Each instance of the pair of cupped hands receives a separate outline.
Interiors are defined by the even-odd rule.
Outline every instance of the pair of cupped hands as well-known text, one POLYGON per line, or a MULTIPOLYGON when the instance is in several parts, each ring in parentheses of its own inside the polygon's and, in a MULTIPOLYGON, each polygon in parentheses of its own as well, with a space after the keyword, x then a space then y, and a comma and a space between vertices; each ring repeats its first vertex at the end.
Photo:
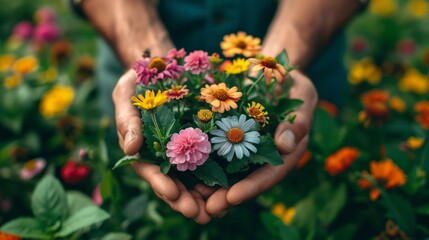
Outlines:
MULTIPOLYGON (((160 172, 160 166, 142 162, 134 162, 132 165, 138 175, 143 179, 148 182, 157 196, 168 204, 171 208, 189 218, 193 218, 198 224, 206 224, 214 217, 222 217, 227 213, 228 209, 255 197, 269 189, 282 180, 293 167, 303 154, 308 144, 310 130, 313 114, 318 98, 314 85, 305 75, 298 70, 294 70, 288 74, 295 80, 290 92, 290 98, 297 98, 303 100, 304 104, 295 112, 296 118, 294 124, 282 123, 277 127, 274 138, 279 151, 285 164, 278 166, 264 165, 239 182, 229 187, 209 187, 203 184, 198 184, 192 189, 187 189, 182 182, 160 172)), ((128 70, 117 82, 112 95, 115 108, 115 116, 120 147, 126 155, 134 155, 139 151, 144 141, 141 129, 141 120, 139 111, 131 103, 130 98, 135 94, 136 86, 135 81, 138 75, 132 70, 128 70)))

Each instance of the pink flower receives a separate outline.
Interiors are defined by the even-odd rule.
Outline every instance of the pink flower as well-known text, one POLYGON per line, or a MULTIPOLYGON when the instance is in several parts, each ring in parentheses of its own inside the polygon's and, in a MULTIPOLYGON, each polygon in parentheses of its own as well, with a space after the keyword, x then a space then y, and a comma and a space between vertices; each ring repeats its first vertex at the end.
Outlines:
POLYGON ((216 82, 215 78, 209 73, 206 73, 204 77, 205 81, 206 80, 211 84, 215 84, 216 82))
POLYGON ((98 206, 102 205, 103 201, 103 199, 101 195, 100 186, 100 185, 99 183, 93 191, 92 196, 92 198, 93 202, 98 206))
POLYGON ((13 35, 16 36, 21 39, 30 39, 32 35, 33 31, 33 26, 31 22, 26 21, 22 21, 16 25, 15 26, 13 30, 13 35))
POLYGON ((46 161, 42 158, 37 158, 26 162, 20 172, 20 178, 23 180, 28 180, 35 176, 37 174, 41 172, 46 165, 46 161))
POLYGON ((180 85, 176 86, 172 86, 172 88, 168 90, 167 91, 167 97, 171 100, 175 99, 177 100, 181 99, 186 95, 187 95, 189 91, 190 90, 186 88, 186 85, 182 86, 183 85, 180 85))
POLYGON ((43 23, 37 26, 34 30, 34 40, 37 42, 46 42, 48 43, 53 42, 59 39, 60 35, 60 31, 57 25, 54 23, 46 22, 48 23, 43 23))
POLYGON ((184 65, 185 69, 190 71, 194 74, 199 74, 209 69, 211 65, 210 66, 209 58, 207 52, 206 52, 199 50, 191 53, 187 56, 185 58, 185 63, 184 65))
POLYGON ((151 82, 155 83, 159 80, 165 80, 169 78, 175 79, 179 78, 183 71, 183 67, 178 65, 175 59, 170 60, 165 58, 153 57, 155 58, 147 58, 140 60, 138 60, 134 63, 133 70, 135 70, 138 76, 137 81, 136 79, 136 84, 143 83, 141 84, 147 85, 151 82))
POLYGON ((202 165, 208 158, 209 154, 211 151, 211 145, 208 139, 208 135, 197 128, 188 127, 190 128, 182 130, 178 133, 173 134, 171 138, 170 142, 167 143, 167 149, 166 154, 170 159, 171 164, 177 164, 177 170, 182 171, 190 170, 192 171, 196 169, 196 167, 202 165))
POLYGON ((175 48, 172 49, 168 52, 166 57, 170 59, 181 59, 185 57, 186 56, 186 52, 183 47, 182 49, 178 50, 175 48))
POLYGON ((56 21, 56 17, 55 13, 52 8, 47 7, 43 7, 43 8, 38 9, 36 13, 35 14, 36 21, 40 24, 43 23, 52 23, 56 21))
POLYGON ((403 40, 399 42, 398 46, 398 50, 400 54, 407 56, 413 55, 416 51, 417 47, 415 41, 414 41, 411 39, 403 39, 403 40))

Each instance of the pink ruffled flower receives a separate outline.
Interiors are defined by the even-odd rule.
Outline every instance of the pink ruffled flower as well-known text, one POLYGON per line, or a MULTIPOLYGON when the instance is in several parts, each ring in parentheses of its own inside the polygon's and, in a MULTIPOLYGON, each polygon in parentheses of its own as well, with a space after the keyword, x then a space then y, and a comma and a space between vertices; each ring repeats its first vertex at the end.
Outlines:
POLYGON ((20 178, 23 180, 28 180, 35 176, 35 175, 39 173, 43 170, 46 165, 46 161, 42 158, 37 158, 26 162, 20 172, 20 178))
POLYGON ((147 85, 151 82, 155 83, 159 80, 165 80, 169 78, 178 79, 183 72, 183 67, 178 65, 175 59, 170 60, 165 58, 153 57, 155 58, 146 58, 141 60, 137 60, 134 64, 133 69, 137 73, 138 77, 137 76, 136 84, 143 83, 141 84, 147 85))
POLYGON ((45 42, 50 43, 55 41, 59 39, 60 37, 60 31, 58 27, 55 23, 54 23, 49 22, 38 25, 34 30, 34 40, 37 42, 45 42))
POLYGON ((211 151, 211 145, 208 139, 208 135, 200 130, 199 128, 195 128, 189 127, 189 128, 182 130, 178 133, 173 134, 171 138, 170 142, 167 143, 167 149, 166 154, 170 159, 170 164, 176 164, 179 171, 183 171, 190 170, 192 171, 196 169, 196 167, 202 165, 208 158, 209 154, 211 151))
POLYGON ((183 47, 182 49, 178 50, 175 48, 172 49, 168 52, 166 57, 170 59, 181 59, 185 57, 186 56, 186 52, 183 47))
POLYGON ((199 50, 191 53, 187 56, 184 58, 185 62, 184 66, 186 70, 190 71, 194 74, 199 74, 209 69, 211 65, 210 65, 208 53, 204 51, 199 50))
POLYGON ((13 35, 16 36, 21 39, 30 39, 32 36, 33 30, 33 26, 31 22, 26 21, 22 21, 16 25, 15 26, 13 30, 13 35))

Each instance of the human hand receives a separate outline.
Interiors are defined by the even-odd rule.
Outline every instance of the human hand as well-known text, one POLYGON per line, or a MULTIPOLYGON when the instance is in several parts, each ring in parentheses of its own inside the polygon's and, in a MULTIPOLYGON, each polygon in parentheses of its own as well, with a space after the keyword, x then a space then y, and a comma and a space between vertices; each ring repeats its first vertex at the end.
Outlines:
MULTIPOLYGON (((149 183, 157 196, 168 204, 175 210, 181 213, 188 218, 194 218, 198 223, 203 224, 209 222, 211 218, 205 211, 205 203, 203 194, 211 194, 209 187, 201 190, 201 187, 197 187, 200 191, 192 190, 188 190, 179 180, 170 178, 169 176, 161 173, 159 165, 140 162, 134 162, 132 165, 139 176, 149 183)), ((135 94, 136 86, 135 82, 137 75, 133 70, 129 70, 121 77, 115 87, 112 95, 115 108, 117 131, 120 146, 126 155, 134 155, 139 151, 143 143, 143 137, 141 131, 141 121, 139 112, 131 103, 130 98, 135 94)))
MULTIPOLYGON (((308 144, 310 129, 314 110, 316 106, 318 98, 315 88, 311 81, 299 71, 295 70, 289 74, 294 80, 294 84, 290 91, 290 98, 297 98, 302 99, 304 103, 295 113, 297 118, 293 124, 287 123, 281 123, 277 128, 275 134, 275 142, 285 164, 279 166, 265 165, 229 188, 220 188, 207 196, 206 209, 207 213, 213 216, 223 216, 229 208, 242 202, 253 198, 269 189, 282 180, 293 167, 303 154, 308 144)), ((202 196, 209 191, 204 187, 200 193, 202 196)))

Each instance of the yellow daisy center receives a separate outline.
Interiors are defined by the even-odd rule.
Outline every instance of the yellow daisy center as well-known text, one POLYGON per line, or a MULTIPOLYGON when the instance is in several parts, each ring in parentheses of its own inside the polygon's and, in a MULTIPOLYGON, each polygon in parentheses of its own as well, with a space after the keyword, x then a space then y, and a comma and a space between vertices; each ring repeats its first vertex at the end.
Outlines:
POLYGON ((267 56, 269 57, 264 57, 262 61, 261 62, 261 66, 262 64, 265 68, 266 67, 273 69, 276 69, 277 62, 276 61, 273 57, 271 57, 267 56))
POLYGON ((227 136, 228 140, 232 143, 236 144, 241 142, 243 140, 244 136, 244 132, 239 128, 232 128, 228 131, 227 136))
POLYGON ((223 101, 227 100, 228 98, 229 100, 229 95, 227 91, 223 89, 215 89, 213 92, 213 96, 217 99, 223 101))
POLYGON ((212 119, 213 115, 212 111, 211 111, 207 109, 202 109, 198 111, 197 116, 200 121, 204 123, 206 123, 210 121, 212 119))
POLYGON ((241 39, 237 41, 235 45, 236 47, 242 49, 246 49, 247 45, 247 43, 243 40, 241 39))
POLYGON ((154 57, 156 58, 153 58, 150 62, 148 66, 150 70, 151 69, 155 68, 159 71, 157 72, 161 72, 165 70, 167 65, 166 62, 162 59, 158 57, 154 57))

